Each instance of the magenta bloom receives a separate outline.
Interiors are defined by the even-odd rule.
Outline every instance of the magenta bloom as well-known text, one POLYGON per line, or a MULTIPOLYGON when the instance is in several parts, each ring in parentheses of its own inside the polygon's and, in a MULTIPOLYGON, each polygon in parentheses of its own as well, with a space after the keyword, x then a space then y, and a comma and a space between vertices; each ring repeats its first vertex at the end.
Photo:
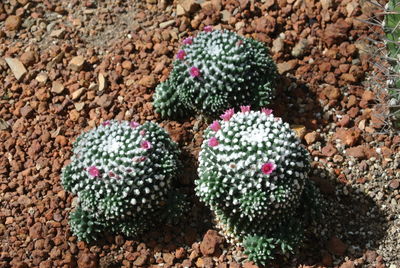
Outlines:
POLYGON ((112 123, 108 120, 106 121, 105 121, 101 124, 104 126, 110 125, 112 123))
POLYGON ((208 144, 210 147, 214 147, 218 145, 219 143, 216 137, 213 137, 209 139, 208 144))
POLYGON ((138 133, 142 136, 144 136, 146 133, 146 131, 144 130, 142 130, 138 133))
POLYGON ((221 129, 221 127, 218 120, 216 120, 210 125, 210 129, 211 129, 216 132, 220 129, 221 129))
POLYGON ((185 58, 186 54, 184 50, 179 50, 177 53, 176 58, 180 60, 183 60, 185 58))
POLYGON ((144 140, 146 141, 142 141, 141 144, 141 148, 147 150, 152 148, 152 144, 148 141, 144 140))
POLYGON ((191 45, 193 42, 193 38, 192 37, 188 37, 184 39, 183 42, 184 45, 191 45))
POLYGON ((96 166, 90 166, 88 169, 89 174, 93 177, 96 177, 100 175, 100 172, 96 166))
POLYGON ((213 27, 209 25, 207 26, 206 26, 202 29, 206 32, 210 32, 213 31, 213 27))
POLYGON ((200 75, 200 70, 196 67, 192 66, 189 71, 190 75, 193 77, 199 77, 200 75))
POLYGON ((272 114, 273 110, 271 109, 263 108, 262 107, 261 112, 266 114, 268 116, 272 114))
POLYGON ((266 162, 268 163, 263 164, 261 168, 262 173, 265 174, 270 174, 276 169, 276 165, 275 164, 271 162, 266 162))
POLYGON ((251 106, 249 105, 245 106, 240 106, 241 111, 242 113, 249 112, 251 110, 251 106))
POLYGON ((234 108, 232 108, 227 110, 219 117, 225 121, 229 121, 232 116, 233 116, 235 112, 234 113, 234 108))
POLYGON ((140 125, 139 123, 135 121, 131 121, 130 123, 130 127, 134 129, 140 125))
MULTIPOLYGON (((142 157, 136 157, 132 158, 132 161, 135 162, 142 162, 146 160, 147 158, 144 156, 140 156, 142 157)), ((133 172, 131 171, 133 170, 129 171, 127 172, 133 172)))

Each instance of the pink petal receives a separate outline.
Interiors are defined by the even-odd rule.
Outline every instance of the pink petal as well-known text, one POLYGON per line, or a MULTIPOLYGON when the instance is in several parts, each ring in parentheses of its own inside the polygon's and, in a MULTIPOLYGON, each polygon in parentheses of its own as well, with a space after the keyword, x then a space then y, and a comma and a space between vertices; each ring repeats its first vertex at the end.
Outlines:
POLYGON ((189 72, 192 77, 196 77, 200 76, 200 70, 196 67, 192 66, 189 71, 189 72))
POLYGON ((218 145, 219 143, 216 137, 213 137, 209 139, 208 144, 210 147, 214 147, 218 145))
POLYGON ((130 122, 130 126, 131 128, 135 128, 139 126, 141 125, 137 122, 133 121, 130 122))
POLYGON ((276 169, 276 165, 275 164, 271 162, 268 162, 262 165, 264 166, 261 167, 261 171, 265 174, 270 174, 276 169))
POLYGON ((271 109, 263 108, 262 107, 261 112, 267 115, 268 116, 272 114, 273 110, 271 109))
POLYGON ((213 31, 213 27, 209 25, 207 26, 206 26, 202 29, 206 32, 210 32, 213 31))
POLYGON ((152 144, 148 141, 142 141, 141 144, 141 148, 147 150, 152 148, 152 144))
POLYGON ((240 106, 241 111, 242 113, 249 112, 251 110, 251 106, 249 105, 245 106, 240 106))
POLYGON ((219 117, 225 121, 229 121, 230 119, 234 114, 234 108, 232 108, 227 110, 219 117))
POLYGON ((176 56, 177 59, 182 60, 185 58, 186 54, 184 50, 179 50, 176 56))
POLYGON ((193 40, 193 38, 192 37, 188 37, 184 39, 183 42, 184 45, 188 45, 192 44, 193 40))
POLYGON ((107 121, 105 121, 101 124, 104 126, 111 125, 111 123, 108 119, 107 121))
POLYGON ((220 129, 221 129, 221 127, 218 120, 216 120, 210 125, 210 129, 211 129, 216 132, 220 129))
POLYGON ((98 169, 96 169, 98 168, 94 166, 90 166, 88 169, 89 174, 93 177, 96 177, 100 175, 100 173, 98 169))
POLYGON ((236 42, 236 46, 241 46, 243 44, 243 40, 239 40, 236 42))

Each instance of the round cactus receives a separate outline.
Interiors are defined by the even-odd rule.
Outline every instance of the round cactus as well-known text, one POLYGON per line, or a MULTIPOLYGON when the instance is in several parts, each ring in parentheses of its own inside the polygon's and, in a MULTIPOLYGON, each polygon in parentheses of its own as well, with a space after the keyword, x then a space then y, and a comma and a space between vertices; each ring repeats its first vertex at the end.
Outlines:
POLYGON ((205 132, 205 137, 199 157, 199 178, 196 182, 196 193, 211 209, 215 214, 218 225, 223 231, 227 238, 236 243, 243 244, 250 259, 258 263, 264 263, 279 250, 285 252, 289 251, 301 241, 304 221, 301 220, 306 213, 308 201, 314 197, 305 190, 313 186, 307 178, 309 169, 309 154, 301 145, 298 139, 287 123, 283 123, 281 119, 273 116, 270 109, 263 109, 259 111, 250 111, 250 106, 241 106, 241 112, 234 113, 234 109, 229 109, 221 116, 221 120, 215 120, 205 132))
POLYGON ((178 116, 182 114, 181 109, 193 110, 203 114, 214 116, 229 108, 249 103, 256 107, 263 107, 269 104, 274 94, 275 81, 277 76, 276 66, 268 54, 268 49, 261 43, 252 39, 242 37, 230 31, 213 30, 209 27, 194 38, 189 37, 184 40, 182 48, 178 51, 172 72, 168 80, 157 87, 154 99, 154 106, 157 112, 164 116, 170 116, 173 112, 178 116), (182 104, 176 107, 177 101, 182 104))
POLYGON ((71 215, 71 229, 80 240, 89 241, 95 239, 103 230, 115 233, 122 233, 130 236, 139 234, 157 220, 163 217, 155 213, 164 213, 169 210, 168 202, 174 189, 172 183, 180 165, 177 146, 163 129, 154 123, 148 122, 142 125, 135 122, 127 122, 107 121, 98 127, 79 136, 74 144, 72 161, 62 171, 62 183, 65 189, 78 196, 78 208, 71 215))

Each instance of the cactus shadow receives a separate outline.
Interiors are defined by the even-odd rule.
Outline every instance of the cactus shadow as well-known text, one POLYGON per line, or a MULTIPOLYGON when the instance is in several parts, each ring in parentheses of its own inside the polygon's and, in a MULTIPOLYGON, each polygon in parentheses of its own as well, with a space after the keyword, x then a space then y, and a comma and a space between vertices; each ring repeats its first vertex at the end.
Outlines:
POLYGON ((379 247, 379 243, 384 237, 388 228, 387 215, 371 197, 364 193, 363 184, 344 184, 332 173, 327 168, 320 165, 311 172, 311 178, 317 185, 324 197, 326 204, 323 215, 324 219, 312 230, 306 231, 306 239, 304 245, 299 249, 299 253, 290 258, 285 260, 281 259, 281 263, 280 267, 291 267, 305 265, 310 265, 335 266, 347 259, 354 260, 363 258, 367 250, 376 251, 379 247))

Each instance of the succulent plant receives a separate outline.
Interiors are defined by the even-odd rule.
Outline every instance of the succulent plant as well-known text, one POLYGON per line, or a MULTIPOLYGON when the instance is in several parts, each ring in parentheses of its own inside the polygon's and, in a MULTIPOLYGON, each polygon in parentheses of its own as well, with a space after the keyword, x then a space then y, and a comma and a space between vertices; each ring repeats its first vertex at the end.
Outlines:
POLYGON ((138 235, 158 220, 167 220, 172 213, 171 208, 175 209, 176 215, 185 203, 169 204, 169 200, 176 202, 177 195, 173 187, 173 181, 179 169, 180 164, 177 146, 163 129, 153 122, 147 122, 142 125, 135 122, 106 121, 98 127, 79 136, 75 142, 71 162, 62 171, 62 184, 65 189, 78 196, 78 207, 70 216, 71 229, 78 239, 88 241, 94 240, 104 231, 115 233, 121 233, 131 236, 138 235))
POLYGON ((232 242, 244 245, 250 260, 263 264, 277 252, 290 252, 302 239, 302 232, 307 221, 312 217, 310 210, 316 202, 318 194, 314 194, 316 190, 312 183, 307 179, 310 167, 308 153, 300 144, 299 140, 287 123, 283 123, 281 119, 273 116, 271 110, 251 111, 249 106, 241 106, 241 112, 235 113, 233 109, 229 109, 221 116, 221 120, 215 120, 205 132, 205 137, 199 157, 199 178, 196 182, 196 193, 211 209, 215 214, 218 225, 232 242))
POLYGON ((156 111, 164 117, 180 116, 190 111, 194 111, 207 115, 214 116, 229 108, 237 108, 241 105, 250 103, 255 107, 263 107, 269 104, 274 95, 275 82, 277 75, 276 66, 268 53, 268 49, 261 43, 255 40, 242 37, 233 32, 228 31, 212 30, 210 26, 194 38, 189 37, 183 41, 183 45, 177 54, 173 69, 168 79, 157 87, 154 98, 154 106, 156 111))

